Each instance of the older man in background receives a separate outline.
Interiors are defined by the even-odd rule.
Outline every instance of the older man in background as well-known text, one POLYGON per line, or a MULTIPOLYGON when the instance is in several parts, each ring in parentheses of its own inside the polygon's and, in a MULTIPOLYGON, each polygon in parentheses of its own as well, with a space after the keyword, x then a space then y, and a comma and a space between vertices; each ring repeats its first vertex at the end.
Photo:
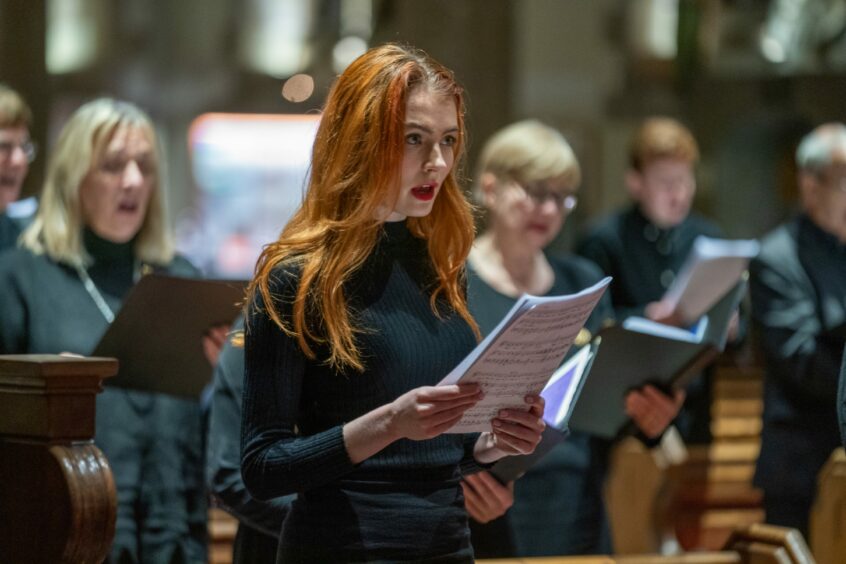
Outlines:
POLYGON ((837 383, 844 347, 844 324, 846 320, 846 125, 830 123, 818 127, 804 138, 797 150, 798 180, 802 209, 801 213, 763 238, 761 253, 752 264, 751 289, 754 321, 758 330, 766 364, 762 445, 754 482, 764 490, 766 518, 770 523, 797 528, 807 535, 809 512, 814 499, 817 474, 840 440, 837 416, 837 383))

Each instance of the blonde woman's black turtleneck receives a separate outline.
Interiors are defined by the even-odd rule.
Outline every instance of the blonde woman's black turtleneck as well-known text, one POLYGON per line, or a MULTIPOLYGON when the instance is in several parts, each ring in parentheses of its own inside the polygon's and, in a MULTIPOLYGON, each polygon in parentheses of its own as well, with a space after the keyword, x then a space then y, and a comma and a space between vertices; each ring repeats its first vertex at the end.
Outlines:
MULTIPOLYGON (((358 465, 352 465, 343 442, 342 424, 390 402, 413 388, 437 384, 475 345, 475 337, 465 321, 445 308, 440 319, 431 311, 430 296, 433 281, 425 242, 412 237, 403 222, 386 224, 375 251, 345 288, 355 323, 365 330, 356 337, 366 367, 364 372, 339 373, 324 363, 325 349, 317 361, 307 360, 294 339, 282 332, 263 312, 261 299, 252 305, 246 341, 246 369, 242 434, 242 473, 249 491, 258 498, 267 499, 294 492, 299 494, 283 528, 281 551, 287 561, 393 561, 444 557, 449 561, 466 561, 472 557, 465 509, 459 483, 462 465, 468 471, 475 470, 471 451, 477 435, 444 435, 425 441, 399 440, 358 465)), ((298 281, 297 269, 279 268, 271 276, 272 290, 284 318, 289 319, 298 281)))

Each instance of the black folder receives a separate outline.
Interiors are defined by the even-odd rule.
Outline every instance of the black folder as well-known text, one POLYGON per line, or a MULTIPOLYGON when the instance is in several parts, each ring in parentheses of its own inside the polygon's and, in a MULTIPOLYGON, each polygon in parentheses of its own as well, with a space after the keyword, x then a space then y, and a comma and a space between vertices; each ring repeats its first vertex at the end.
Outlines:
POLYGON ((100 341, 92 356, 118 358, 119 370, 117 376, 106 381, 106 385, 130 388, 182 396, 197 397, 211 379, 212 369, 203 352, 202 336, 211 326, 231 323, 239 313, 246 282, 192 279, 152 274, 141 278, 128 295, 116 317, 100 341))
POLYGON ((616 437, 628 420, 624 407, 624 397, 630 391, 650 383, 664 390, 683 387, 724 350, 730 321, 745 292, 747 283, 745 277, 724 295, 708 312, 708 325, 699 339, 694 342, 679 340, 669 337, 635 331, 616 324, 598 332, 603 344, 595 358, 592 368, 570 420, 571 429, 610 439, 616 437))

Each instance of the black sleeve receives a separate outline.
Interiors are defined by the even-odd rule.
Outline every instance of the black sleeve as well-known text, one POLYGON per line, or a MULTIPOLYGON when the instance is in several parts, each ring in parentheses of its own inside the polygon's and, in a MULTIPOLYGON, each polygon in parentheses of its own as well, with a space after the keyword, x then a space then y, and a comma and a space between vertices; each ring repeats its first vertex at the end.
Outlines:
MULTIPOLYGON (((341 424, 310 436, 299 436, 296 431, 302 394, 302 384, 307 361, 296 340, 284 332, 266 313, 262 299, 259 295, 250 305, 245 338, 245 374, 243 398, 241 466, 242 476, 250 494, 257 499, 266 500, 284 495, 307 490, 327 483, 352 471, 354 467, 346 450, 341 424)), ((282 311, 283 319, 289 318, 297 281, 292 273, 279 270, 272 274, 271 292, 282 311)))
POLYGON ((810 282, 802 279, 796 268, 790 268, 788 260, 769 260, 760 257, 751 264, 751 291, 753 319, 759 330, 760 343, 768 363, 768 375, 778 379, 792 391, 815 401, 830 402, 837 392, 836 380, 831 376, 838 373, 843 342, 824 333, 810 282))
MULTIPOLYGON (((264 502, 254 499, 248 492, 241 477, 240 460, 240 433, 244 371, 244 357, 243 344, 235 345, 230 338, 221 352, 214 374, 207 446, 206 472, 209 489, 219 505, 239 520, 254 528, 274 537, 278 535, 294 495, 280 497, 264 502)), ((239 319, 233 326, 233 332, 243 331, 243 320, 239 319)))

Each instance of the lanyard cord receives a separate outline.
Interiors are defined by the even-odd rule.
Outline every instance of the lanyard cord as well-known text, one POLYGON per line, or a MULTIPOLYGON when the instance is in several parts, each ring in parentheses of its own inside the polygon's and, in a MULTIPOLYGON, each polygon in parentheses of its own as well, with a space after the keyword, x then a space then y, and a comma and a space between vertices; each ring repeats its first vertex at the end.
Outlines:
MULTIPOLYGON (((84 287, 109 325, 114 321, 115 313, 110 307, 84 267, 78 264, 75 266, 78 276, 82 282, 84 287)), ((135 283, 139 278, 142 270, 136 260, 133 277, 135 283)))

